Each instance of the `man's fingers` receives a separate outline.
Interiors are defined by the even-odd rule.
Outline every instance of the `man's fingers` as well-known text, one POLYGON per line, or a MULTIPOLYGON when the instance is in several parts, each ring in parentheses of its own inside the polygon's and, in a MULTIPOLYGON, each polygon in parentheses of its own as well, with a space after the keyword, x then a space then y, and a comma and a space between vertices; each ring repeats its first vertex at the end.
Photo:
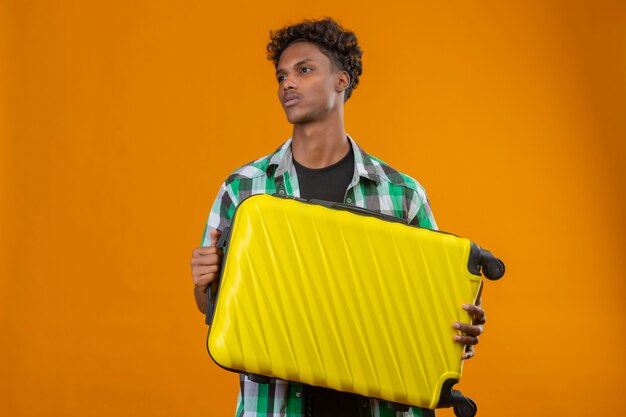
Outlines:
POLYGON ((462 356, 462 359, 469 359, 475 356, 475 350, 474 350, 472 345, 467 345, 465 351, 462 356))
POLYGON ((190 263, 192 267, 196 267, 212 265, 219 265, 220 261, 221 255, 217 254, 210 254, 204 256, 192 258, 190 262, 190 263))
POLYGON ((483 331, 483 326, 486 322, 485 311, 479 306, 471 304, 463 304, 462 308, 467 311, 472 319, 472 324, 467 324, 458 322, 454 322, 452 327, 460 331, 462 334, 453 336, 454 341, 465 346, 464 352, 461 359, 469 359, 475 356, 475 352, 473 346, 479 343, 479 337, 483 331))
POLYGON ((455 322, 452 327, 460 331, 465 334, 472 336, 479 336, 483 331, 483 326, 481 325, 472 325, 461 323, 455 322))
POLYGON ((216 248, 204 247, 199 247, 192 250, 192 258, 198 257, 200 256, 204 256, 214 252, 216 248))
POLYGON ((201 265, 218 264, 222 256, 222 252, 221 249, 211 248, 205 248, 208 249, 212 249, 209 251, 203 251, 203 252, 191 257, 191 265, 201 265))
POLYGON ((453 338, 455 342, 456 342, 463 345, 475 345, 479 343, 479 340, 478 336, 456 335, 453 338))
POLYGON ((211 298, 214 299, 217 292, 218 286, 217 282, 219 274, 220 266, 223 255, 222 249, 217 249, 217 243, 221 235, 221 231, 214 229, 210 231, 210 246, 197 248, 192 251, 192 260, 191 258, 192 274, 194 284, 205 292, 210 291, 211 298))
POLYGON ((458 322, 454 322, 452 327, 462 332, 463 334, 454 336, 454 340, 459 343, 465 345, 474 345, 478 344, 480 334, 482 334, 483 330, 482 326, 470 325, 458 322))
POLYGON ((206 247, 200 247, 193 249, 192 253, 192 257, 204 256, 210 254, 217 253, 221 250, 214 247, 208 247, 204 246, 206 247))
POLYGON ((194 270, 194 274, 199 277, 201 278, 205 275, 207 274, 211 274, 215 273, 219 271, 219 267, 216 265, 206 265, 204 266, 197 266, 194 270))
POLYGON ((475 305, 469 304, 462 304, 462 308, 469 313, 472 318, 472 322, 475 324, 485 324, 486 320, 485 314, 484 310, 480 307, 475 305))
POLYGON ((217 230, 219 229, 215 229, 210 232, 211 242, 211 247, 216 247, 217 245, 217 243, 221 235, 221 231, 217 230))
POLYGON ((208 272, 210 273, 203 274, 196 277, 194 277, 194 284, 199 287, 204 288, 202 289, 206 292, 207 287, 212 285, 217 282, 218 274, 215 272, 208 272))

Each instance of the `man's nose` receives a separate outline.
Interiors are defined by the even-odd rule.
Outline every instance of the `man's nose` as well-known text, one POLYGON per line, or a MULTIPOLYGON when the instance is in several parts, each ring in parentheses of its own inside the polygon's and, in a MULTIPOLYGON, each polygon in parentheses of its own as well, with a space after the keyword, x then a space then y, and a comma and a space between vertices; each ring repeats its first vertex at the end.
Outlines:
POLYGON ((282 86, 284 91, 286 91, 290 89, 295 89, 297 86, 295 82, 294 81, 293 77, 286 75, 284 80, 283 81, 282 86))

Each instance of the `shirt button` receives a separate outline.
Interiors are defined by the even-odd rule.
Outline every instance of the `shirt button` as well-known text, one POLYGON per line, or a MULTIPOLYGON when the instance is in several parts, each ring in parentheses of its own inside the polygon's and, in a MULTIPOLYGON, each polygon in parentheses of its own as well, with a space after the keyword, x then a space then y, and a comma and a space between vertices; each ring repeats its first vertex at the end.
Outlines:
POLYGON ((346 201, 348 203, 352 203, 352 199, 351 198, 347 198, 346 201))
POLYGON ((296 392, 296 397, 300 398, 302 394, 300 393, 302 392, 296 392))
POLYGON ((365 400, 362 402, 362 407, 365 408, 369 407, 368 406, 368 402, 369 401, 365 400))
POLYGON ((279 194, 282 195, 286 194, 285 193, 285 191, 281 189, 280 191, 279 189, 279 194))

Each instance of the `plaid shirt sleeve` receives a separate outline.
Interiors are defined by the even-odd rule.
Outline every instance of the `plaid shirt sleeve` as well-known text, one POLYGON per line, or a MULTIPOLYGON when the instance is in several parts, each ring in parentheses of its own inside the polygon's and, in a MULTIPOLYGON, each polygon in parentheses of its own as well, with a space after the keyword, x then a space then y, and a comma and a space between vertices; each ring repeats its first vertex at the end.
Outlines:
POLYGON ((227 180, 221 186, 215 199, 210 212, 203 236, 202 246, 210 246, 211 242, 210 233, 213 230, 218 229, 220 232, 230 225, 234 212, 238 202, 233 192, 232 185, 233 183, 227 180))
POLYGON ((429 201, 425 193, 414 192, 409 207, 409 215, 407 220, 410 225, 413 225, 434 230, 438 230, 438 228, 431 209, 429 201))

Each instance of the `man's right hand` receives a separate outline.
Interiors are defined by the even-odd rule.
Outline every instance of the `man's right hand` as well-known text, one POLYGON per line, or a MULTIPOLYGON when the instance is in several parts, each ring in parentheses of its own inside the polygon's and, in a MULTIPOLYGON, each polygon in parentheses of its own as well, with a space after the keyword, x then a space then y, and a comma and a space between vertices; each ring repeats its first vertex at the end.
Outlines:
POLYGON ((211 245, 208 247, 198 247, 192 251, 191 268, 193 281, 195 286, 194 291, 197 305, 201 312, 206 313, 206 293, 209 286, 213 297, 216 294, 218 285, 217 280, 219 275, 223 253, 222 250, 216 247, 217 242, 221 234, 217 229, 210 232, 211 240, 211 245))

